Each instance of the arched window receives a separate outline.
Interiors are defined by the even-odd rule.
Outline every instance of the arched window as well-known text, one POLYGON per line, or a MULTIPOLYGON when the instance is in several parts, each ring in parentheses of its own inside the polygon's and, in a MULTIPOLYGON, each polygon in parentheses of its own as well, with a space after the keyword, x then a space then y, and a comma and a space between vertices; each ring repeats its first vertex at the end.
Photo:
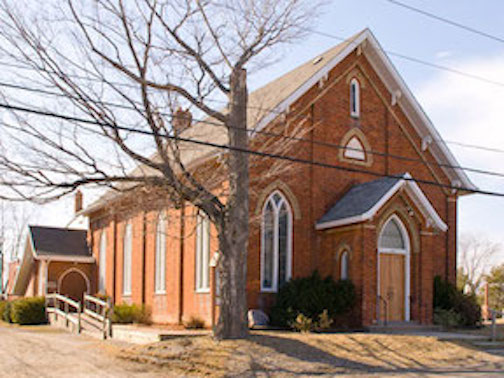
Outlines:
POLYGON ((341 255, 340 260, 340 279, 345 280, 349 278, 348 270, 349 260, 349 255, 348 251, 345 250, 341 255))
POLYGON ((366 160, 366 156, 363 145, 362 144, 360 140, 355 136, 349 140, 349 141, 345 147, 346 147, 344 151, 344 157, 348 159, 353 159, 357 160, 364 161, 366 160))
POLYGON ((106 259, 107 243, 107 239, 106 230, 104 229, 101 234, 100 238, 99 257, 99 286, 98 288, 100 293, 105 293, 106 287, 106 259))
POLYGON ((394 216, 387 222, 380 235, 379 246, 381 251, 398 251, 398 252, 406 250, 406 246, 405 237, 402 230, 402 225, 400 225, 398 218, 394 216))
POLYGON ((166 220, 164 214, 160 214, 158 218, 156 229, 156 240, 155 263, 155 293, 164 293, 166 290, 166 220))
POLYGON ((357 118, 360 116, 360 89, 359 82, 355 78, 351 80, 350 85, 350 113, 352 117, 357 118))
POLYGON ((276 191, 268 198, 264 206, 262 216, 261 268, 261 290, 266 291, 274 292, 291 278, 292 244, 292 213, 289 205, 284 196, 280 192, 276 191))
POLYGON ((197 217, 196 236, 196 292, 209 292, 210 288, 209 272, 210 252, 210 222, 207 216, 200 213, 197 217))
POLYGON ((125 228, 123 243, 123 295, 131 295, 131 291, 132 283, 131 285, 132 271, 132 226, 130 222, 128 222, 125 228))

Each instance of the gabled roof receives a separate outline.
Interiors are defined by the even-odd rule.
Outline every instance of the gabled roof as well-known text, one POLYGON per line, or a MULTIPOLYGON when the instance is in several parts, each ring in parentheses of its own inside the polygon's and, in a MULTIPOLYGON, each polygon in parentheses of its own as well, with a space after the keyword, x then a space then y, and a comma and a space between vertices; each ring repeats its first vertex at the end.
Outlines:
POLYGON ((377 213, 399 190, 404 188, 417 207, 419 208, 425 218, 429 222, 436 228, 444 232, 448 228, 421 190, 409 173, 396 177, 386 177, 369 182, 353 186, 320 220, 316 223, 316 229, 321 230, 349 225, 366 221, 372 219, 377 213))
MULTIPOLYGON (((428 147, 438 163, 445 164, 442 168, 449 178, 452 185, 459 186, 466 189, 477 189, 462 169, 447 166, 459 167, 455 158, 384 51, 373 34, 368 28, 359 33, 258 89, 250 93, 247 114, 249 124, 247 128, 253 131, 260 131, 282 113, 288 111, 289 107, 305 93, 322 79, 338 64, 359 47, 391 94, 400 94, 396 99, 397 103, 409 120, 422 140, 428 141, 428 147)), ((216 120, 212 118, 208 118, 203 122, 196 123, 182 133, 181 137, 198 141, 209 142, 220 145, 228 145, 227 129, 216 120)), ((222 149, 210 146, 205 146, 187 142, 181 142, 180 146, 182 163, 187 167, 215 154, 221 153, 222 149)), ((86 214, 98 209, 114 198, 118 193, 110 191, 82 212, 86 214)), ((135 175, 150 174, 154 173, 152 169, 140 164, 134 171, 135 175)))
POLYGON ((87 232, 83 230, 77 230, 61 228, 34 226, 29 226, 29 236, 31 240, 33 248, 34 257, 49 257, 54 256, 74 258, 75 257, 91 257, 91 253, 87 243, 87 232))
POLYGON ((74 263, 94 263, 95 259, 92 255, 87 243, 87 232, 84 230, 78 230, 62 228, 35 226, 29 226, 24 252, 19 265, 12 287, 12 295, 24 295, 33 272, 33 266, 37 260, 47 260, 74 263))

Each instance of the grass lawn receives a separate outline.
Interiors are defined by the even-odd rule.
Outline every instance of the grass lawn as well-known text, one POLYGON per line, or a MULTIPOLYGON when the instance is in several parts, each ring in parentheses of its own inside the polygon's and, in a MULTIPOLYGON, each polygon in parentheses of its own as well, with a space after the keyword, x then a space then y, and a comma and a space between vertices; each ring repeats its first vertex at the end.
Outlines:
POLYGON ((504 358, 481 351, 461 343, 445 342, 430 337, 357 333, 341 334, 303 334, 284 332, 264 332, 256 331, 246 340, 217 342, 208 336, 179 338, 148 345, 123 348, 118 356, 126 359, 166 367, 173 375, 244 376, 265 375, 270 376, 356 374, 374 373, 378 375, 389 374, 449 373, 460 374, 478 371, 482 373, 498 372, 504 370, 504 358))

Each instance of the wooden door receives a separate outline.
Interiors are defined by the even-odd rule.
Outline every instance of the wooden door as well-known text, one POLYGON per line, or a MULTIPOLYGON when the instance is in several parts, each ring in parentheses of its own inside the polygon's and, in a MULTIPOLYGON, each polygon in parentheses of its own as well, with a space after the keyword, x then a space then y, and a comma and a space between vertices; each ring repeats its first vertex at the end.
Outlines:
POLYGON ((386 321, 405 321, 405 256, 400 254, 390 254, 382 253, 379 255, 380 273, 380 280, 379 284, 380 288, 380 296, 387 302, 387 308, 385 312, 383 300, 381 306, 380 316, 383 321, 386 312, 386 321))

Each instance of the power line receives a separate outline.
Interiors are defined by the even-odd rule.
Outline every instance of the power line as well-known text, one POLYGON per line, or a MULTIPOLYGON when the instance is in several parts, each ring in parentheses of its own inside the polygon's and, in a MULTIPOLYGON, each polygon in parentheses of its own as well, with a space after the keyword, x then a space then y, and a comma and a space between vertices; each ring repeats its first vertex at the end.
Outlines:
MULTIPOLYGON (((435 162, 414 158, 371 150, 366 150, 365 153, 376 156, 387 157, 398 160, 413 162, 418 162, 430 166, 434 166, 462 170, 469 172, 499 177, 504 177, 504 173, 474 168, 435 162)), ((250 133, 285 139, 285 140, 311 143, 322 146, 346 150, 363 151, 359 149, 328 142, 286 135, 263 130, 259 130, 249 129, 250 133)), ((72 96, 36 88, 31 88, 14 84, 0 82, 0 86, 5 86, 11 88, 29 91, 66 98, 71 98, 77 100, 79 98, 72 96)), ((136 111, 132 107, 125 105, 88 99, 90 102, 119 108, 132 111, 136 111)), ((193 121, 217 127, 223 127, 223 123, 213 122, 208 120, 196 119, 194 117, 193 121)), ((160 111, 160 115, 167 117, 173 120, 177 116, 160 111)), ((227 128, 238 129, 237 127, 230 125, 226 125, 227 128)))
POLYGON ((234 151, 264 157, 288 161, 303 164, 335 169, 349 172, 366 174, 377 177, 392 178, 400 178, 409 181, 449 189, 471 193, 500 197, 504 197, 504 193, 455 186, 422 179, 409 178, 398 175, 384 174, 354 167, 348 167, 326 163, 288 156, 252 150, 244 148, 203 141, 166 134, 157 134, 151 131, 143 130, 111 124, 110 123, 59 114, 51 112, 38 110, 1 103, 0 108, 23 112, 70 121, 88 124, 141 134, 153 136, 157 135, 162 138, 199 145, 213 147, 218 149, 234 151))
MULTIPOLYGON (((504 173, 456 165, 434 162, 392 154, 371 150, 367 150, 364 152, 375 156, 388 157, 398 160, 414 162, 419 162, 431 166, 435 166, 447 168, 463 170, 469 172, 499 177, 504 177, 504 173)), ((328 142, 303 138, 302 137, 288 136, 280 133, 276 133, 262 130, 256 130, 250 129, 250 133, 285 139, 291 141, 305 142, 326 147, 330 147, 340 149, 347 150, 362 151, 359 149, 350 147, 328 142)), ((76 100, 81 100, 73 96, 37 88, 31 88, 15 84, 0 82, 0 86, 32 92, 55 96, 65 98, 70 98, 76 100)), ((90 103, 102 104, 127 110, 134 111, 136 110, 130 106, 109 102, 102 102, 98 100, 87 99, 90 103)), ((207 120, 197 119, 193 119, 193 121, 210 125, 210 126, 223 127, 223 123, 214 122, 207 120)), ((167 117, 173 120, 176 116, 160 111, 160 115, 167 117)), ((226 125, 226 127, 234 129, 239 129, 231 125, 226 125)), ((500 152, 494 150, 491 152, 500 152)), ((504 150, 499 151, 504 153, 504 150)))
MULTIPOLYGON (((499 82, 468 73, 415 58, 398 53, 383 49, 379 46, 377 47, 387 54, 413 62, 467 77, 473 79, 504 87, 504 82, 499 82)), ((436 141, 456 145, 460 147, 475 149, 496 153, 504 153, 504 149, 471 144, 456 141, 433 138, 436 141)), ((4 83, 0 83, 0 86, 8 87, 16 89, 29 90, 43 94, 65 97, 76 98, 69 95, 65 95, 41 89, 33 89, 14 84, 4 83)), ((33 68, 11 63, 0 62, 0 64, 9 67, 33 71, 39 70, 50 74, 59 75, 58 73, 41 67, 33 68)), ((341 41, 346 41, 357 46, 357 43, 346 38, 341 37, 311 29, 305 29, 316 34, 341 41)), ((246 108, 267 111, 283 116, 284 112, 269 108, 250 105, 246 108)), ((108 102, 92 101, 93 102, 134 111, 136 109, 120 104, 113 104, 108 102)), ((67 74, 67 76, 83 80, 92 81, 103 83, 103 80, 97 79, 93 79, 84 76, 72 74, 67 74)), ((138 88, 135 86, 124 83, 111 82, 110 84, 134 88, 138 88)), ((210 99, 206 98, 205 101, 227 104, 226 100, 210 99)), ((446 165, 448 167, 462 169, 462 167, 446 165)), ((473 170, 476 173, 485 173, 481 170, 473 170)), ((471 167, 467 169, 472 171, 471 167)))
POLYGON ((393 4, 434 19, 470 32, 487 38, 504 44, 504 38, 499 37, 466 25, 437 15, 401 2, 396 0, 384 0, 393 4))
MULTIPOLYGON (((466 76, 473 79, 479 80, 504 87, 504 83, 497 82, 481 77, 428 62, 397 53, 381 49, 385 53, 434 68, 445 70, 449 72, 466 76)), ((434 138, 433 140, 462 147, 481 150, 489 152, 500 153, 504 153, 504 149, 464 143, 455 141, 434 138)), ((346 41, 349 39, 310 29, 305 29, 314 33, 341 41, 346 41)), ((268 111, 280 115, 284 114, 284 112, 265 107, 247 105, 247 108, 268 111)), ((9 67, 33 71, 37 69, 10 63, 0 62, 0 64, 9 67)), ((68 97, 72 98, 71 96, 40 89, 33 89, 34 92, 63 97, 68 97)), ((67 74, 67 76, 79 79, 104 83, 99 79, 93 79, 83 76, 71 74, 67 74)), ((16 84, 1 83, 0 86, 10 87, 16 89, 31 90, 27 88, 16 84)), ((133 108, 118 104, 113 104, 105 102, 95 101, 102 104, 130 110, 134 110, 133 108)), ((227 104, 226 100, 210 99, 206 98, 205 101, 227 104)), ((111 82, 110 84, 133 88, 137 87, 123 83, 111 82)), ((57 72, 48 70, 40 67, 41 71, 57 75, 57 72)), ((348 41, 356 45, 354 41, 348 41)))
MULTIPOLYGON (((504 87, 504 82, 494 80, 477 75, 449 67, 447 66, 441 65, 403 54, 389 50, 384 49, 380 46, 377 46, 378 49, 387 54, 398 58, 412 62, 432 68, 448 72, 483 82, 501 87, 504 87)), ((355 41, 351 41, 345 38, 324 32, 322 32, 308 28, 304 29, 315 34, 323 36, 340 41, 347 41, 351 44, 356 46, 358 45, 355 41)))

